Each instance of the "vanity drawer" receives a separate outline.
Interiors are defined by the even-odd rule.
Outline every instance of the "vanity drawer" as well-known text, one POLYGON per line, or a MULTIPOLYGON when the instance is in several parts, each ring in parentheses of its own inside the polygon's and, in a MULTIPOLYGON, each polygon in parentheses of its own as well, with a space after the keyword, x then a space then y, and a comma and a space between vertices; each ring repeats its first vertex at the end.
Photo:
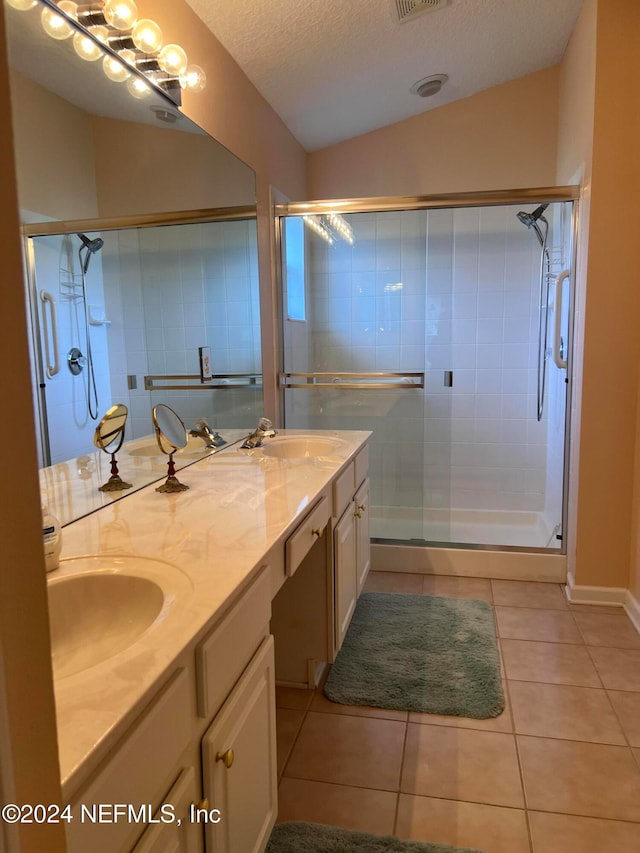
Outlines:
POLYGON ((354 463, 350 462, 343 472, 336 478, 333 484, 333 518, 340 518, 345 509, 353 498, 354 490, 354 463))
POLYGON ((81 819, 81 803, 90 811, 101 804, 130 804, 135 807, 150 804, 165 792, 177 765, 191 738, 193 718, 192 699, 192 682, 188 670, 180 669, 151 706, 144 711, 142 717, 118 748, 115 754, 83 792, 71 801, 74 820, 67 825, 67 848, 70 853, 112 853, 116 850, 129 849, 142 827, 121 817, 117 822, 92 822, 86 815, 81 819))
POLYGON ((354 484, 355 488, 358 488, 367 476, 369 467, 369 448, 366 444, 357 454, 354 461, 355 467, 355 477, 354 484))
POLYGON ((264 637, 268 635, 268 628, 271 615, 271 579, 268 566, 264 566, 256 579, 239 601, 196 649, 197 704, 199 717, 210 718, 216 712, 229 694, 264 637))
POLYGON ((329 501, 324 496, 313 510, 308 515, 286 542, 285 551, 285 572, 288 578, 293 575, 311 548, 323 533, 330 516, 329 501))

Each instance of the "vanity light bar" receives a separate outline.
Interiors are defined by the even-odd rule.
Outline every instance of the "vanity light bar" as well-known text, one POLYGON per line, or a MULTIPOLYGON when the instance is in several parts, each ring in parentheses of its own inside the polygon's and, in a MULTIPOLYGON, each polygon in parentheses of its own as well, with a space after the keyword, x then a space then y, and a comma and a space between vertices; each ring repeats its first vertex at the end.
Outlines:
POLYGON ((25 12, 41 6, 41 20, 43 28, 48 35, 57 40, 73 39, 73 47, 77 54, 87 61, 103 60, 103 68, 107 77, 115 82, 126 82, 129 90, 134 97, 143 97, 155 87, 160 89, 179 105, 181 89, 199 93, 206 87, 206 74, 200 66, 188 64, 187 54, 179 44, 163 44, 163 36, 159 25, 151 19, 139 19, 135 0, 100 0, 90 5, 79 5, 71 0, 7 0, 8 5, 25 12), (132 75, 133 70, 144 76, 132 75), (145 76, 149 85, 145 85, 145 76))

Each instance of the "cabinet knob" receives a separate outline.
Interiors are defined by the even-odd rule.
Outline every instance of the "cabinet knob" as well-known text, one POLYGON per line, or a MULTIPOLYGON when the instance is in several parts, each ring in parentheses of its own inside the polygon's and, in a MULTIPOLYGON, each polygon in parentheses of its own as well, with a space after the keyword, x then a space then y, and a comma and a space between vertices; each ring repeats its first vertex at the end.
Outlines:
POLYGON ((322 537, 324 533, 324 529, 315 528, 311 530, 311 534, 317 538, 321 538, 322 537))
POLYGON ((364 505, 359 505, 358 504, 357 509, 362 512, 366 511, 366 505, 362 504, 364 505))
POLYGON ((354 515, 356 518, 361 518, 362 516, 362 512, 358 510, 358 511, 355 512, 354 515))
POLYGON ((215 762, 222 761, 226 768, 230 768, 234 761, 234 753, 233 749, 229 749, 223 753, 217 752, 215 760, 217 761, 215 762))
POLYGON ((204 798, 196 804, 193 804, 196 809, 199 810, 203 810, 208 811, 210 806, 210 804, 208 798, 204 798))

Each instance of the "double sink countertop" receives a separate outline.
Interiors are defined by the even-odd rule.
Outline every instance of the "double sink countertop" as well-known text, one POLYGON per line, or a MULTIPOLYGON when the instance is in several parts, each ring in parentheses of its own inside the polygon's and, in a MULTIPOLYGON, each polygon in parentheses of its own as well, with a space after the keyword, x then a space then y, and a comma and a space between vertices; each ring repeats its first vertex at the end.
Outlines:
MULTIPOLYGON (((158 480, 64 526, 61 567, 47 576, 50 585, 61 584, 77 573, 133 573, 152 580, 165 590, 163 612, 134 643, 93 666, 54 679, 61 777, 64 797, 67 801, 103 760, 171 672, 182 651, 205 635, 219 615, 235 601, 259 570, 269 551, 290 533, 335 475, 351 460, 371 435, 365 431, 282 430, 275 439, 267 439, 265 444, 298 435, 326 436, 341 440, 329 455, 303 458, 280 458, 266 454, 263 449, 243 450, 238 442, 181 469, 177 476, 190 490, 177 493, 157 493, 158 480)), ((223 437, 240 442, 247 430, 226 430, 223 437)), ((123 451, 117 455, 123 479, 126 471, 123 451)), ((114 633, 118 632, 118 612, 113 613, 114 633)), ((50 510, 55 513, 56 503, 49 494, 50 510)))

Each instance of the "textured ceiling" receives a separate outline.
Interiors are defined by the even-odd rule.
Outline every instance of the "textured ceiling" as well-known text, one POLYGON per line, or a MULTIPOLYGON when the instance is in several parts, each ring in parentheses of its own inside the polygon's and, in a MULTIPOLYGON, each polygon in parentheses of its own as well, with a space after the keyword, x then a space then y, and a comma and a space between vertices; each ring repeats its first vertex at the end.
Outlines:
POLYGON ((224 0, 186 0, 218 38, 305 148, 311 151, 403 119, 560 62, 583 0, 452 0, 450 6, 424 13, 401 24, 394 17, 390 0, 224 0), (447 73, 450 79, 440 94, 426 100, 410 94, 409 89, 417 80, 436 73, 447 73))

